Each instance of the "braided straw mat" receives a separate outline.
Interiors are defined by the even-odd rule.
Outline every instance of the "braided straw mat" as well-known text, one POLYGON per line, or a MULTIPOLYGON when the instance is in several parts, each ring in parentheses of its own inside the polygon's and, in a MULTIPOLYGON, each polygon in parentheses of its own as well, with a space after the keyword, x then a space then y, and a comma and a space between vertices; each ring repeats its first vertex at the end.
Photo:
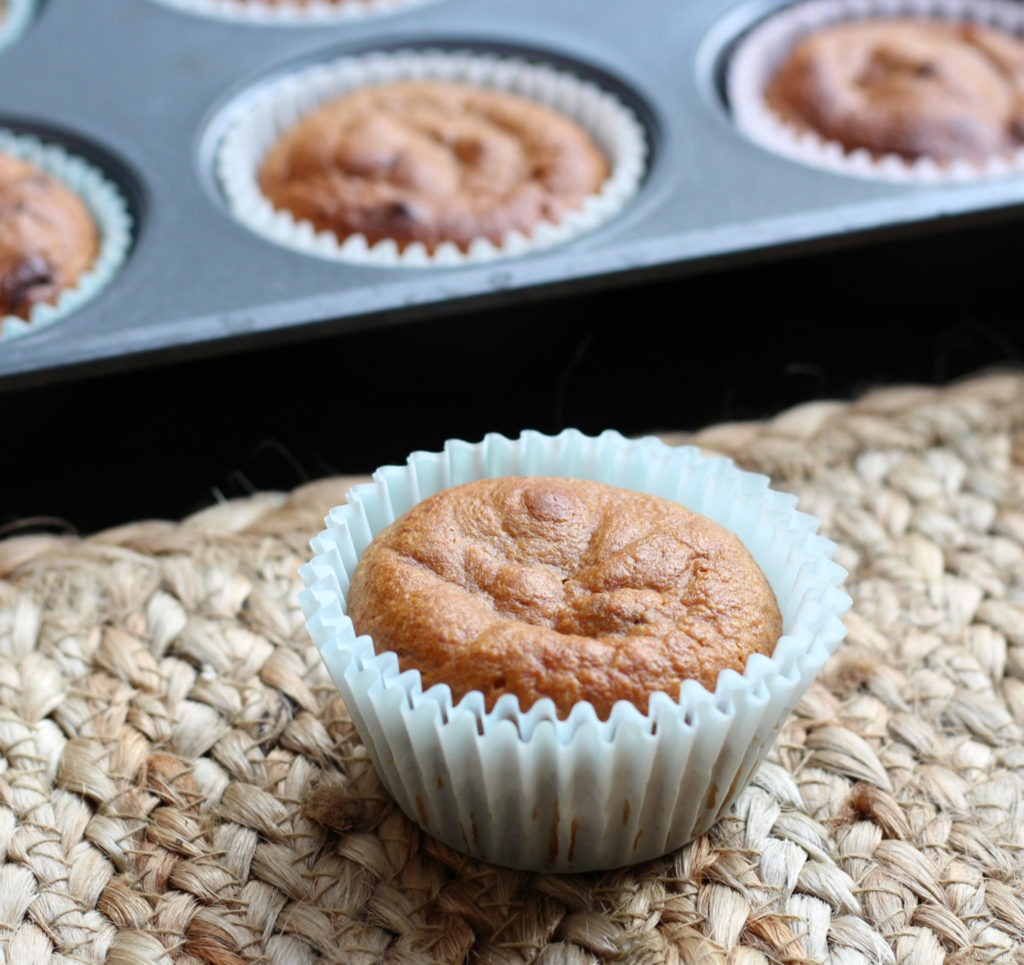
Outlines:
POLYGON ((474 962, 931 963, 1024 962, 1024 373, 1002 370, 946 386, 875 389, 853 402, 809 403, 766 422, 722 425, 665 438, 723 452, 796 494, 839 547, 838 560, 850 570, 848 638, 798 705, 771 755, 728 815, 709 834, 663 859, 611 872, 562 877, 511 871, 464 858, 419 832, 385 794, 308 636, 295 600, 308 541, 354 480, 342 477, 220 504, 179 522, 137 522, 91 536, 17 535, 0 542, 0 961, 12 963, 363 963, 474 962))

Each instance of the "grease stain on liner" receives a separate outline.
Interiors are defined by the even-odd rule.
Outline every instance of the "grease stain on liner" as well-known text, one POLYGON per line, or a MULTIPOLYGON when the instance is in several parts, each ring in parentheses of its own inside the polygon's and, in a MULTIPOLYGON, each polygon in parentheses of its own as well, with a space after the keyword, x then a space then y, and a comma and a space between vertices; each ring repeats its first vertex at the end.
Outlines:
POLYGON ((367 54, 319 63, 277 79, 228 106, 228 122, 215 154, 216 175, 231 213, 250 230, 268 240, 307 254, 344 262, 382 267, 440 267, 477 264, 548 249, 597 228, 622 210, 636 194, 646 172, 647 140, 641 120, 616 96, 592 82, 561 69, 519 58, 480 53, 452 53, 433 49, 367 54), (360 87, 396 81, 421 79, 467 83, 523 96, 561 112, 585 128, 605 154, 612 170, 600 191, 587 198, 581 207, 566 214, 558 223, 542 222, 528 235, 510 231, 498 245, 485 238, 476 239, 465 251, 452 242, 443 242, 431 253, 417 241, 400 250, 390 238, 370 245, 361 233, 340 240, 332 231, 316 231, 309 222, 296 220, 289 212, 276 209, 259 189, 257 174, 263 158, 282 133, 315 108, 360 87))
POLYGON ((893 154, 876 157, 865 149, 846 150, 840 143, 810 131, 799 131, 782 121, 767 105, 762 93, 783 56, 798 40, 816 30, 842 22, 883 17, 909 16, 968 21, 999 28, 1024 37, 1024 5, 1008 0, 803 0, 764 17, 739 40, 727 63, 726 94, 734 124, 740 132, 761 147, 795 161, 827 171, 866 179, 914 183, 966 182, 1024 172, 1024 148, 980 162, 959 159, 943 165, 928 157, 909 159, 893 154))
POLYGON ((126 200, 114 183, 93 164, 53 142, 45 142, 33 136, 0 128, 0 153, 11 154, 35 165, 61 182, 84 201, 96 224, 100 248, 92 265, 79 279, 77 284, 61 291, 55 303, 41 303, 33 307, 28 320, 13 315, 0 318, 0 343, 35 333, 65 318, 103 290, 123 265, 132 243, 132 221, 126 200))
POLYGON ((211 18, 261 26, 302 27, 320 24, 353 23, 404 12, 444 1, 440 0, 329 0, 307 0, 300 2, 261 0, 149 0, 155 3, 186 13, 211 18))

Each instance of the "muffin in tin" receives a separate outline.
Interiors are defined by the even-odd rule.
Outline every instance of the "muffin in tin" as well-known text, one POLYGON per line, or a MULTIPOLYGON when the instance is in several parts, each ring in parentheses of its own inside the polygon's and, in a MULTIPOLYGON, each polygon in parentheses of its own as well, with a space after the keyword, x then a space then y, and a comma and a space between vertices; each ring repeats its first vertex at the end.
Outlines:
POLYGON ((283 245, 320 257, 385 266, 453 265, 521 254, 570 240, 610 219, 635 195, 645 171, 646 137, 639 119, 617 96, 584 78, 546 64, 479 51, 401 50, 343 58, 307 67, 266 84, 232 111, 217 150, 217 173, 231 212, 252 230, 283 245))
POLYGON ((13 316, 28 320, 35 305, 42 303, 54 304, 62 291, 74 286, 95 261, 100 246, 97 227, 83 200, 54 177, 27 161, 10 154, 0 153, 0 317, 13 316))
POLYGON ((121 269, 131 248, 133 227, 129 205, 119 186, 91 161, 54 140, 44 140, 26 132, 0 129, 0 278, 0 342, 36 332, 68 316, 103 290, 121 269))
POLYGON ((911 179, 970 178, 1024 167, 1024 13, 1019 6, 999 0, 983 6, 955 0, 928 4, 806 0, 767 18, 740 41, 729 63, 728 86, 731 107, 740 129, 765 146, 819 166, 870 176, 911 179))
MULTIPOLYGON (((665 854, 708 829, 727 809, 769 749, 790 710, 843 637, 842 615, 851 601, 840 589, 844 571, 830 560, 835 546, 815 534, 816 521, 795 509, 795 498, 769 489, 766 479, 690 447, 672 448, 653 438, 627 439, 612 431, 593 437, 569 429, 553 437, 526 431, 516 440, 492 433, 476 444, 453 439, 439 452, 414 452, 405 465, 383 467, 327 516, 325 530, 312 541, 313 559, 300 570, 306 587, 299 596, 309 629, 384 783, 408 817, 456 850, 499 864, 528 870, 570 872, 617 867, 665 854), (782 617, 781 633, 765 653, 756 648, 703 683, 694 676, 663 689, 654 682, 645 706, 624 688, 609 709, 578 691, 560 709, 553 694, 521 698, 510 688, 489 700, 484 690, 422 675, 376 625, 361 633, 348 609, 359 565, 375 539, 406 512, 439 494, 477 480, 526 478, 517 491, 537 498, 536 512, 508 522, 529 528, 561 516, 556 529, 572 531, 573 506, 564 497, 588 481, 630 491, 629 501, 657 496, 713 520, 746 547, 769 584, 782 617), (373 635, 382 632, 379 652, 373 635)), ((425 635, 444 622, 444 584, 435 581, 428 595, 406 614, 425 635)), ((491 573, 507 602, 538 588, 537 577, 500 566, 491 573)), ((486 548, 463 546, 462 558, 476 568, 471 583, 488 584, 486 548)), ((610 602, 612 619, 643 615, 638 597, 610 602)), ((656 571, 655 557, 678 558, 655 539, 639 552, 656 571)), ((546 652, 552 678, 565 661, 557 650, 546 652)), ((649 649, 640 660, 649 669, 655 658, 649 649)), ((579 523, 586 532, 594 518, 584 514, 579 523)), ((760 615, 763 599, 748 609, 760 615)), ((474 509, 469 528, 480 525, 474 509)), ((709 568, 722 575, 718 559, 709 568)))
POLYGON ((411 80, 364 87, 332 100, 302 118, 274 144, 258 171, 260 188, 274 206, 337 236, 340 242, 359 233, 372 245, 391 238, 400 251, 418 241, 432 254, 446 240, 465 252, 480 237, 497 244, 513 230, 527 236, 542 222, 557 223, 599 190, 610 172, 607 159, 584 127, 546 105, 503 91, 435 80, 411 80))

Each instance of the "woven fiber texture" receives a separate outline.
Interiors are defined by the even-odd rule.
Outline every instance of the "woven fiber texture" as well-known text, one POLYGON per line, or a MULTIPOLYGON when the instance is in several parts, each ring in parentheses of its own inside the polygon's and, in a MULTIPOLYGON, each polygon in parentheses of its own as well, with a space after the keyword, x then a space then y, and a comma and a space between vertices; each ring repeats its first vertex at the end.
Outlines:
POLYGON ((849 574, 848 638, 798 705, 769 758, 728 815, 710 833, 667 857, 605 874, 559 876, 514 872, 465 859, 417 831, 385 794, 307 634, 295 600, 308 542, 354 480, 340 478, 221 504, 179 522, 137 522, 87 538, 32 534, 0 540, 0 962, 25 963, 459 963, 957 963, 1024 962, 1024 374, 1002 371, 944 387, 875 390, 854 402, 809 403, 766 422, 715 426, 698 433, 665 437, 727 454, 800 496, 801 508, 818 516, 849 574))

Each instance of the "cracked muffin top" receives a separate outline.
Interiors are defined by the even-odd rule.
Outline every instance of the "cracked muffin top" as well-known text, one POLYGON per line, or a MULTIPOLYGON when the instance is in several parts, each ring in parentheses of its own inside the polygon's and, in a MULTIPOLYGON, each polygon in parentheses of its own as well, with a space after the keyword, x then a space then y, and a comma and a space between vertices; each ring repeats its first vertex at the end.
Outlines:
POLYGON ((545 105, 507 92, 451 82, 414 79, 362 88, 330 101, 303 117, 271 147, 257 175, 261 191, 275 207, 343 239, 359 233, 371 244, 392 238, 401 250, 418 240, 431 252, 447 240, 465 251, 476 238, 498 243, 512 230, 528 235, 541 221, 556 223, 600 189, 609 174, 609 163, 588 133, 574 121, 545 105))
POLYGON ((523 711, 543 697, 551 698, 563 719, 579 701, 589 701, 603 720, 618 700, 626 700, 645 713, 655 690, 677 697, 683 680, 694 679, 713 692, 719 673, 728 667, 741 673, 750 653, 771 654, 783 630, 776 597, 760 568, 738 537, 713 521, 670 500, 597 482, 558 477, 503 477, 476 481, 440 491, 416 505, 373 539, 357 566, 348 596, 348 611, 357 633, 371 635, 376 652, 395 651, 402 670, 419 669, 425 687, 448 683, 456 701, 472 690, 482 691, 489 710, 503 693, 515 694, 523 711))
POLYGON ((801 130, 812 130, 850 150, 863 148, 875 155, 893 153, 909 159, 928 157, 944 164, 957 159, 980 161, 1020 148, 1024 142, 1024 40, 1006 31, 985 25, 934 18, 883 17, 837 23, 812 32, 797 42, 784 58, 765 90, 766 102, 781 119, 801 130))

